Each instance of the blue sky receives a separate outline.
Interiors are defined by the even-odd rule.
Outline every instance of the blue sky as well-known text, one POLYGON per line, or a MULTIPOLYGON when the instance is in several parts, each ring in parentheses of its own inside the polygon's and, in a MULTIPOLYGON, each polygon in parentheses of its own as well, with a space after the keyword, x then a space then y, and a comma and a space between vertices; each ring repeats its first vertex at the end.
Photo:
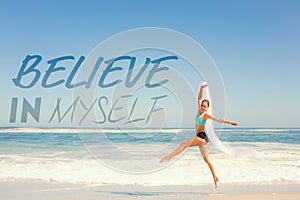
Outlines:
MULTIPOLYGON (((76 57, 87 54, 102 41, 117 33, 135 28, 150 27, 158 27, 172 29, 183 33, 192 38, 204 47, 219 69, 226 91, 226 118, 240 122, 242 127, 300 127, 300 109, 299 102, 300 94, 299 87, 300 61, 299 57, 300 47, 300 12, 300 2, 295 0, 281 1, 274 0, 254 1, 132 1, 71 1, 32 1, 1 1, 0 12, 1 31, 0 38, 0 51, 1 55, 0 66, 1 110, 0 121, 2 126, 14 125, 8 123, 10 102, 13 96, 24 96, 25 92, 14 86, 11 79, 15 77, 23 59, 28 54, 39 54, 45 58, 52 58, 63 55, 72 55, 76 57)), ((26 93, 29 97, 53 95, 64 96, 63 90, 54 91, 50 94, 43 90, 33 89, 26 93)), ((40 126, 33 122, 32 126, 40 126)))

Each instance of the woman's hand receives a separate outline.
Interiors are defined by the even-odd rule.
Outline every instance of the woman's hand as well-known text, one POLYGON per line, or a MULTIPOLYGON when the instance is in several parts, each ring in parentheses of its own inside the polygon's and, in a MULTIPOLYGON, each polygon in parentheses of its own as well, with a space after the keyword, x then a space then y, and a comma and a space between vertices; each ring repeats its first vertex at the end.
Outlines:
POLYGON ((237 122, 230 122, 231 125, 238 126, 240 124, 237 122))
POLYGON ((208 86, 209 85, 205 82, 204 81, 201 85, 201 88, 204 88, 208 86))

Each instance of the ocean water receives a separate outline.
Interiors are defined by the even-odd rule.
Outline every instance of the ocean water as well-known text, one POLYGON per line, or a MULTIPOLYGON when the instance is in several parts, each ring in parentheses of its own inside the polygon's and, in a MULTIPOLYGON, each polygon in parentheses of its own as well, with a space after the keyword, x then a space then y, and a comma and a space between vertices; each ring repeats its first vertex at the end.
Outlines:
MULTIPOLYGON (((129 130, 69 129, 2 128, 0 129, 0 180, 25 179, 35 179, 54 182, 94 184, 129 184, 152 185, 196 185, 211 184, 212 180, 210 172, 199 151, 198 147, 187 148, 184 152, 167 163, 159 163, 159 160, 176 148, 182 142, 195 136, 194 129, 129 130)), ((251 183, 256 184, 279 183, 300 183, 300 129, 278 128, 274 129, 264 128, 234 128, 232 129, 217 129, 220 139, 230 144, 233 148, 251 150, 252 154, 239 157, 231 157, 209 146, 210 158, 214 165, 221 183, 251 183)))

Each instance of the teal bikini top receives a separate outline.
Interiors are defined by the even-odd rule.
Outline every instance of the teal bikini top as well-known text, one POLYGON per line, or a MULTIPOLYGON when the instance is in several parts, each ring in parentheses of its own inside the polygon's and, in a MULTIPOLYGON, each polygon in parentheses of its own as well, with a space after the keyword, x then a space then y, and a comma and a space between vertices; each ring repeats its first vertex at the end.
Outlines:
POLYGON ((203 120, 202 117, 205 113, 204 111, 200 116, 199 112, 196 116, 196 123, 201 126, 205 126, 206 122, 206 121, 203 120))

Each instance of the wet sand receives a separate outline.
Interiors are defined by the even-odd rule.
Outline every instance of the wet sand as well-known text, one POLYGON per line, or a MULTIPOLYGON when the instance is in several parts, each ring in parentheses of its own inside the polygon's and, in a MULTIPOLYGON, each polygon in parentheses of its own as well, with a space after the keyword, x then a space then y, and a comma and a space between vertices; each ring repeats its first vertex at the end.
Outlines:
POLYGON ((51 181, 47 182, 36 180, 26 180, 22 179, 20 180, 0 181, 0 193, 1 199, 23 199, 38 200, 43 199, 48 200, 53 199, 57 200, 76 199, 116 199, 121 200, 126 199, 165 200, 169 199, 182 200, 202 199, 213 200, 228 200, 241 199, 250 200, 254 199, 289 200, 300 199, 300 184, 291 183, 275 184, 264 184, 260 185, 248 184, 228 184, 220 185, 219 189, 214 189, 212 185, 188 186, 189 185, 177 186, 151 186, 129 185, 96 185, 74 184, 67 184, 52 182, 51 181))

